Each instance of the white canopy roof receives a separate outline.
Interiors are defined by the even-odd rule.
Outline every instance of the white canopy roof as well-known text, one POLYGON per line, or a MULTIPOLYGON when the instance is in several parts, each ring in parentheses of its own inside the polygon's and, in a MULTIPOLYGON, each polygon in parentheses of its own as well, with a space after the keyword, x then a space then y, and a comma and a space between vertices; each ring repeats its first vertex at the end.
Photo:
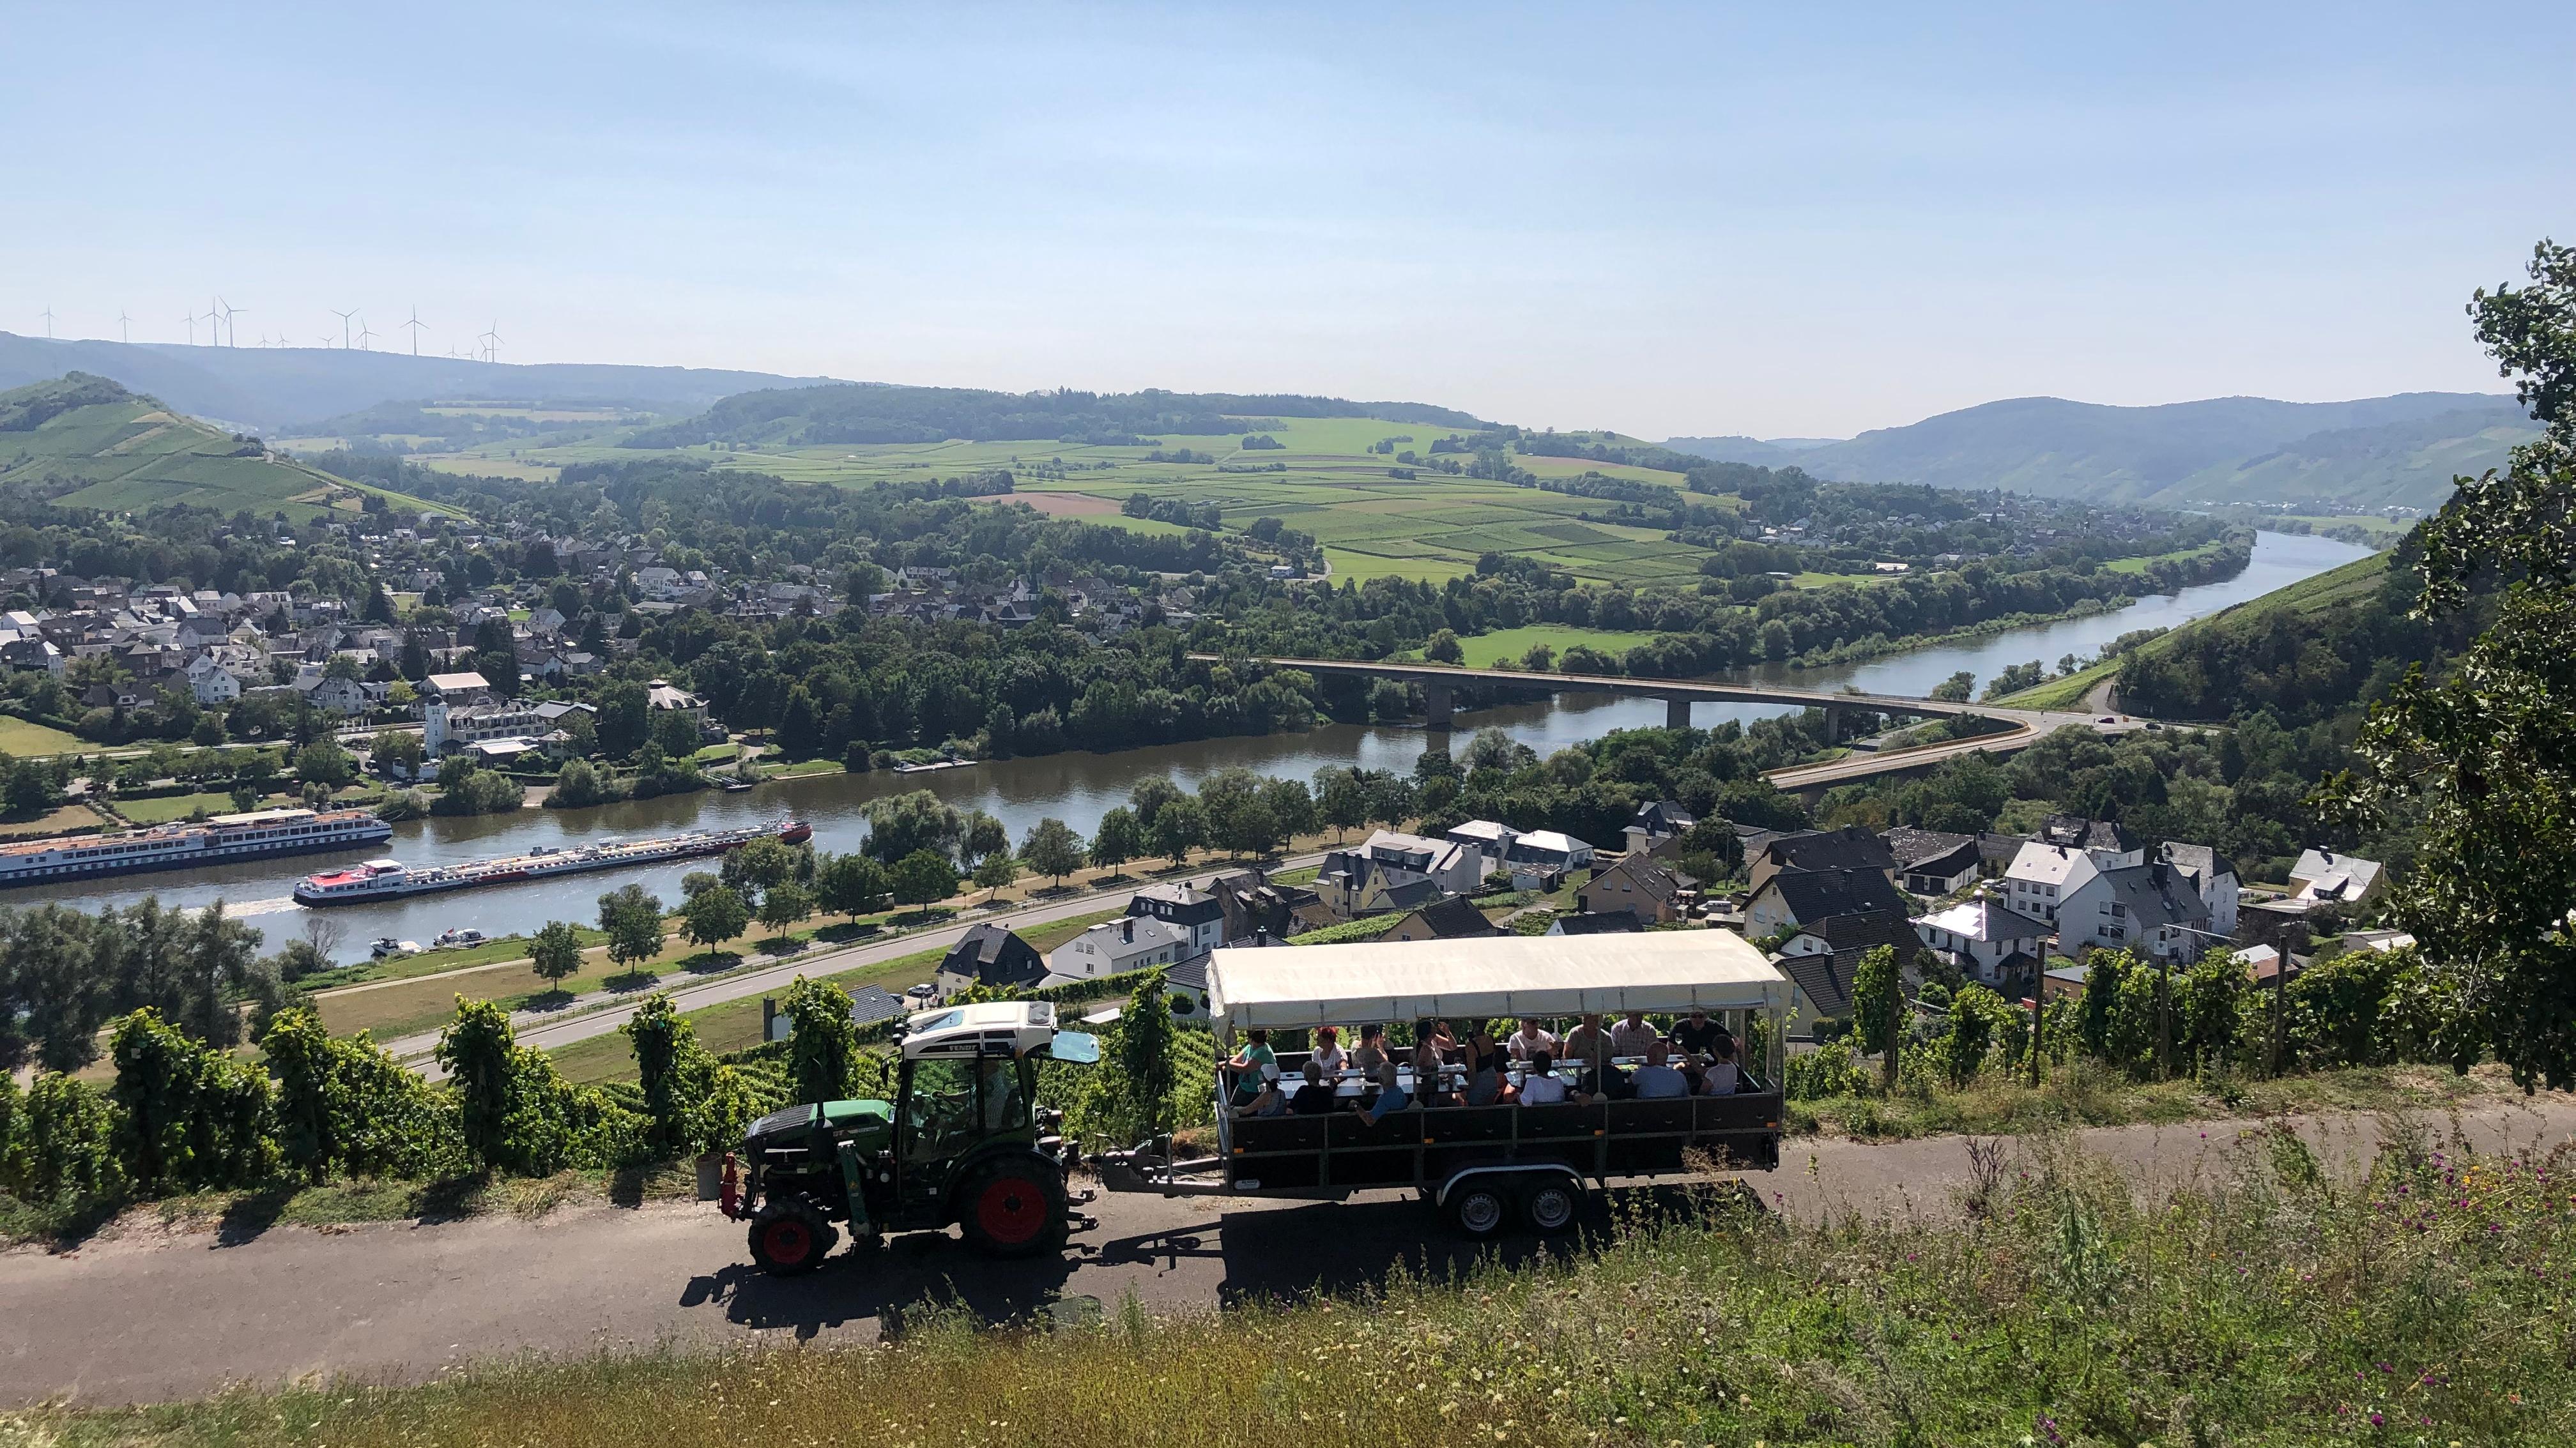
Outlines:
POLYGON ((1421 942, 1383 942, 1276 949, 1221 949, 1213 953, 1208 972, 1211 1019, 1230 1027, 1272 1029, 1451 1016, 1567 1016, 1593 1012, 1761 1009, 1789 1003, 1789 983, 1758 949, 1730 931, 1707 929, 1590 936, 1497 937, 1421 942))

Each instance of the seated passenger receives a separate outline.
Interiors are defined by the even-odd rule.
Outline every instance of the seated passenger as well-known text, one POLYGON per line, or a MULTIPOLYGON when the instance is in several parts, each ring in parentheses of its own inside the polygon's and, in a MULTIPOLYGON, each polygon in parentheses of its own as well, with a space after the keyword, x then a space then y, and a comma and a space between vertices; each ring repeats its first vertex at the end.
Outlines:
POLYGON ((1534 1018, 1524 1017, 1506 1043, 1512 1060, 1526 1062, 1543 1052, 1553 1054, 1558 1048, 1558 1039, 1534 1018))
POLYGON ((1686 1019, 1675 1026, 1672 1039, 1680 1050, 1695 1058, 1705 1059, 1713 1053, 1718 1040, 1729 1035, 1722 1023, 1711 1018, 1703 1007, 1694 1007, 1686 1019))
POLYGON ((1360 1027, 1359 1044, 1350 1054, 1349 1065, 1360 1072, 1364 1081, 1377 1079, 1379 1065, 1387 1059, 1383 1024, 1370 1023, 1360 1027))
POLYGON ((1609 1033, 1609 1042, 1612 1055, 1623 1058, 1643 1057, 1649 1054, 1649 1048, 1662 1040, 1653 1026, 1645 1021, 1641 1011, 1629 1011, 1623 1020, 1612 1027, 1609 1033))
POLYGON ((1567 1034, 1557 1055, 1564 1061, 1580 1068, 1591 1078, 1606 1066, 1609 1055, 1608 1037, 1598 1013, 1582 1016, 1579 1024, 1567 1034))
POLYGON ((1318 1027, 1314 1035, 1314 1048, 1310 1060, 1320 1065, 1328 1081, 1337 1076, 1348 1063, 1346 1054, 1338 1044, 1338 1028, 1331 1026, 1318 1027))
POLYGON ((1555 1062, 1549 1051, 1539 1050, 1528 1059, 1526 1072, 1519 1090, 1519 1102, 1524 1105, 1561 1104, 1569 1098, 1565 1084, 1553 1074, 1555 1062))
POLYGON ((1740 1070, 1737 1063, 1734 1043, 1730 1036, 1720 1040, 1714 1049, 1714 1059, 1706 1065, 1698 1094, 1716 1096, 1733 1094, 1740 1089, 1740 1070))
POLYGON ((1246 1043, 1225 1065, 1234 1087, 1230 1103, 1238 1109, 1248 1107, 1263 1092, 1265 1081, 1277 1080, 1276 1057, 1267 1040, 1267 1030, 1253 1029, 1247 1032, 1246 1043))
POLYGON ((1335 1104, 1335 1089, 1325 1069, 1318 1060, 1310 1058, 1303 1067, 1303 1080, 1290 1100, 1289 1109, 1295 1115, 1321 1115, 1331 1111, 1335 1104))
POLYGON ((1435 1020, 1427 1023, 1431 1028, 1430 1039, 1444 1061, 1453 1064, 1461 1062, 1463 1048, 1453 1032, 1451 1024, 1445 1020, 1435 1020))
POLYGON ((1448 1104, 1441 1073, 1445 1059, 1439 1042, 1446 1026, 1426 1019, 1418 1023, 1416 1029, 1416 1046, 1412 1057, 1414 1098, 1426 1109, 1448 1104))
POLYGON ((1689 1085, 1681 1072, 1668 1064, 1666 1049, 1659 1040, 1647 1048, 1646 1063, 1633 1073, 1632 1082, 1635 1096, 1639 1099, 1662 1099, 1686 1097, 1689 1093, 1689 1085))
POLYGON ((1367 1116, 1372 1123, 1381 1120, 1389 1113, 1404 1109, 1413 1103, 1401 1085, 1398 1063, 1392 1058, 1382 1054, 1376 1068, 1378 1088, 1377 1098, 1368 1109, 1367 1116))
POLYGON ((1286 1115, 1288 1111, 1287 1094, 1282 1085, 1282 1073, 1274 1062, 1261 1067, 1261 1088, 1252 1100, 1236 1109, 1239 1116, 1262 1117, 1274 1117, 1286 1115))

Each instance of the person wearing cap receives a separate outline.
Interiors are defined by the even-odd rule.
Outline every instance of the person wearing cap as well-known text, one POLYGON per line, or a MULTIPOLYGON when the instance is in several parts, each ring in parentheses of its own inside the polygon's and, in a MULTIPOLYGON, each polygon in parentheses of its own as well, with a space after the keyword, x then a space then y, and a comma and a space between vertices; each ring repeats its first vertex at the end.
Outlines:
POLYGON ((1289 1109, 1288 1096, 1282 1085, 1282 1072, 1274 1060, 1263 1064, 1259 1069, 1260 1091, 1250 1102, 1238 1108, 1238 1115, 1258 1117, 1273 1117, 1287 1114, 1289 1109))

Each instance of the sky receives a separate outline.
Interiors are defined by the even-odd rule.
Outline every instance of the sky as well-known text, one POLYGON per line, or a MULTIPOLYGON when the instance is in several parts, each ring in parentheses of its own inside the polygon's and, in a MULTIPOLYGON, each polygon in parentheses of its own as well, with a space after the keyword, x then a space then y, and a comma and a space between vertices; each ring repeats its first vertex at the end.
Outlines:
POLYGON ((1292 392, 1435 402, 1518 424, 1666 435, 1843 436, 1997 398, 2041 394, 2132 405, 2238 393, 2314 401, 2426 389, 2504 391, 2461 312, 2473 287, 2516 279, 2538 237, 2576 237, 2576 7, 2562 5, 2272 6, 2232 5, 1842 6, 983 5, 13 6, 0 36, 11 79, 0 91, 0 330, 97 337, 179 342, 216 295, 237 308, 236 336, 318 346, 355 307, 386 349, 417 306, 422 351, 446 353, 495 328, 500 360, 672 363, 951 386, 1292 392))

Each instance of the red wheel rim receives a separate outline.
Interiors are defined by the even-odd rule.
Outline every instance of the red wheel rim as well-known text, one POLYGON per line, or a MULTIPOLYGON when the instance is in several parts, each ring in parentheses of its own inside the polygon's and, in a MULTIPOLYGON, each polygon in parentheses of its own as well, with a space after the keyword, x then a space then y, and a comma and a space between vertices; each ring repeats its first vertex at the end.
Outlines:
POLYGON ((793 1265, 803 1262, 811 1251, 813 1238, 804 1223, 791 1219, 781 1219, 772 1222, 765 1228, 764 1241, 770 1259, 782 1265, 793 1265))
POLYGON ((999 1243, 1018 1244, 1034 1240, 1044 1227, 1048 1212, 1046 1197, 1038 1183, 1024 1177, 1003 1177, 989 1184, 980 1195, 976 1208, 978 1226, 985 1236, 999 1243))

